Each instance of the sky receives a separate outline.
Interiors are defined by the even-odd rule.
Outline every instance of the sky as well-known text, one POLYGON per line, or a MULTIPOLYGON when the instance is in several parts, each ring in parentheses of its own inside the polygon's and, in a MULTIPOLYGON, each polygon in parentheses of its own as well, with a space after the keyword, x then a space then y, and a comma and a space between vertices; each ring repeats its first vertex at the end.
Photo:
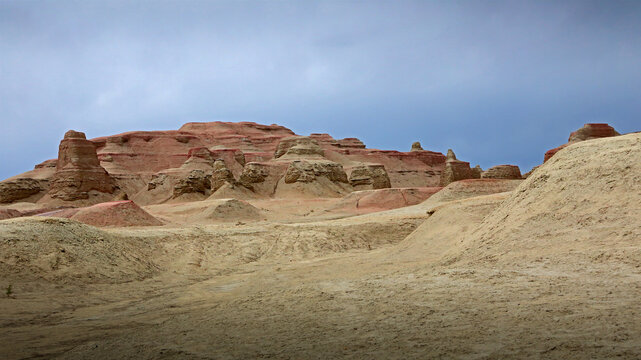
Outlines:
POLYGON ((544 152, 566 142, 570 132, 589 122, 606 122, 622 133, 641 130, 641 1, 279 1, 36 1, 0 1, 0 180, 31 169, 35 164, 57 156, 58 143, 69 128, 86 133, 89 138, 136 130, 168 130, 192 121, 250 121, 287 126, 299 134, 328 133, 336 138, 358 137, 370 148, 408 151, 413 141, 420 141, 426 150, 445 152, 451 147, 460 159, 485 168, 499 164, 517 164, 525 172, 542 161, 544 152))

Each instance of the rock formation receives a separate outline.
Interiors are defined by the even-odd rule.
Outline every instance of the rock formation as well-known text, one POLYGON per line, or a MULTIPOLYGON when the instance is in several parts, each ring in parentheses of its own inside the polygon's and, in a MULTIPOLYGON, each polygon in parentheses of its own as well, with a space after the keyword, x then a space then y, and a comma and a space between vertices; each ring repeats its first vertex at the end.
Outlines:
POLYGON ((445 167, 441 176, 441 180, 440 185, 445 186, 453 182, 466 179, 472 179, 481 177, 478 171, 479 170, 471 169, 469 162, 457 160, 456 156, 452 149, 448 149, 447 155, 447 159, 445 167))
POLYGON ((202 170, 192 170, 186 178, 180 179, 174 187, 173 192, 173 197, 178 197, 185 194, 195 193, 199 193, 204 195, 208 195, 211 188, 211 175, 206 173, 202 170))
POLYGON ((289 165, 287 162, 248 162, 245 166, 239 180, 239 184, 246 188, 251 190, 256 194, 262 196, 272 196, 276 190, 277 185, 280 180, 285 174, 289 165))
POLYGON ((412 144, 410 152, 411 151, 424 151, 424 150, 421 145, 420 142, 417 141, 412 144))
POLYGON ((206 123, 187 123, 178 130, 162 131, 135 131, 87 140, 82 133, 71 131, 61 143, 59 158, 45 161, 30 171, 0 183, 0 198, 9 203, 23 201, 59 207, 62 201, 74 200, 73 207, 122 198, 120 193, 142 205, 160 204, 179 196, 181 201, 201 200, 224 187, 226 194, 237 194, 242 197, 251 196, 267 197, 289 196, 287 192, 275 191, 281 180, 285 187, 295 184, 303 192, 302 184, 313 184, 302 181, 313 172, 306 168, 311 163, 315 177, 322 180, 325 191, 319 193, 333 196, 353 190, 349 182, 342 182, 338 164, 350 175, 355 164, 379 164, 381 169, 357 169, 351 177, 356 188, 401 187, 421 187, 436 186, 440 183, 446 160, 442 153, 425 150, 403 152, 391 150, 369 149, 357 138, 334 139, 328 134, 315 133, 308 136, 300 136, 282 126, 251 123, 210 122, 206 123), (290 164, 297 160, 309 161, 308 165, 293 165, 287 175, 290 164), (300 177, 292 183, 285 182, 294 178, 298 173, 300 177), (205 190, 207 178, 212 186, 205 190), (325 165, 325 160, 338 165, 325 165), (217 158, 223 161, 216 166, 217 158))
POLYGON ((105 169, 101 167, 97 155, 95 146, 92 142, 87 140, 84 133, 70 130, 65 135, 59 146, 59 154, 57 162, 56 170, 51 181, 51 185, 48 194, 50 197, 68 201, 88 199, 91 191, 108 194, 112 194, 116 189, 114 182, 105 169))
POLYGON ((457 160, 456 156, 452 149, 448 149, 446 157, 446 160, 449 161, 457 160))
POLYGON ((391 183, 384 166, 380 164, 369 164, 365 165, 361 165, 353 168, 350 174, 349 181, 355 190, 370 190, 387 188, 391 188, 391 183))
POLYGON ((308 161, 293 161, 288 167, 284 179, 285 183, 289 183, 300 182, 307 183, 315 181, 319 177, 324 177, 333 182, 348 183, 347 175, 340 164, 328 161, 316 161, 312 162, 308 161))
POLYGON ((315 139, 310 137, 298 136, 281 139, 273 157, 277 159, 283 156, 292 157, 301 157, 313 156, 320 157, 324 156, 324 152, 315 139))
POLYGON ((556 148, 546 151, 544 158, 544 162, 548 161, 553 156, 559 151, 569 145, 577 142, 599 138, 616 136, 620 135, 614 128, 607 124, 603 123, 587 123, 581 128, 571 133, 567 143, 556 148))
POLYGON ((480 165, 476 165, 473 169, 472 167, 473 176, 474 174, 473 178, 481 178, 483 173, 483 171, 480 165))
POLYGON ((568 142, 583 141, 598 138, 617 136, 620 135, 614 128, 609 125, 605 123, 588 123, 581 128, 571 133, 569 137, 568 142))
POLYGON ((217 159, 214 163, 213 168, 213 172, 211 176, 211 191, 214 192, 226 184, 234 185, 236 182, 232 172, 228 169, 224 160, 222 159, 217 159))
POLYGON ((493 167, 482 173, 481 178, 496 179, 522 179, 522 175, 521 175, 519 167, 514 165, 498 165, 493 167))
POLYGON ((0 182, 0 203, 10 203, 27 198, 40 192, 46 188, 46 182, 41 181, 29 178, 19 178, 17 179, 8 181, 0 182))
POLYGON ((340 148, 363 149, 367 148, 366 147, 366 145, 360 140, 356 138, 343 138, 345 139, 340 139, 336 141, 337 146, 340 148))

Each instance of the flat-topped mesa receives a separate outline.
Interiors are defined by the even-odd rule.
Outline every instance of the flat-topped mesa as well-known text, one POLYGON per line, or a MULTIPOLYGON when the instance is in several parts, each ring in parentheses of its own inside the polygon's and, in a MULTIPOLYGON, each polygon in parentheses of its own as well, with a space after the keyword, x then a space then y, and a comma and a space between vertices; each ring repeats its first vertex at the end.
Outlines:
POLYGON ((366 148, 366 146, 362 141, 357 138, 343 138, 345 139, 340 139, 336 141, 337 144, 339 148, 364 149, 366 148))
POLYGON ((348 180, 355 190, 370 190, 387 188, 391 188, 391 181, 383 164, 367 164, 354 167, 351 172, 348 180))
POLYGON ((416 141, 418 142, 414 142, 411 147, 410 152, 420 151, 424 151, 424 150, 421 145, 420 142, 416 141))
POLYGON ((253 122, 224 122, 216 121, 214 122, 190 122, 183 125, 179 130, 183 132, 202 133, 232 134, 255 135, 266 136, 264 135, 279 136, 283 136, 281 137, 296 135, 293 131, 285 127, 276 124, 266 125, 260 124, 253 122))
POLYGON ((289 137, 281 139, 274 154, 274 158, 278 159, 284 156, 288 158, 295 157, 324 157, 324 150, 319 145, 316 139, 311 137, 299 136, 289 137))
POLYGON ((556 148, 547 151, 544 156, 544 162, 548 161, 553 156, 562 149, 573 143, 588 140, 600 138, 616 136, 621 135, 612 127, 605 123, 587 123, 581 128, 571 133, 568 139, 568 143, 562 145, 556 148))
POLYGON ((486 179, 521 179, 523 178, 520 171, 519 167, 515 165, 498 165, 488 169, 488 170, 482 173, 481 178, 486 179))
POLYGON ((65 135, 59 146, 59 152, 56 170, 52 178, 48 196, 66 201, 70 201, 88 199, 90 190, 108 194, 113 194, 116 189, 115 183, 104 168, 100 166, 95 146, 92 142, 87 140, 84 133, 70 130, 65 135))

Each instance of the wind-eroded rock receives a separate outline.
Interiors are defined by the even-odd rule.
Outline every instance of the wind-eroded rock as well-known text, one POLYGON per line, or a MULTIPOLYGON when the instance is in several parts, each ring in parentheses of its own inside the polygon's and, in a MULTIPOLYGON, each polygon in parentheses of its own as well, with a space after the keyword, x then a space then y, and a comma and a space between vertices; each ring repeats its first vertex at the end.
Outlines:
POLYGON ((384 166, 380 164, 370 164, 358 166, 353 168, 349 178, 349 182, 353 186, 355 190, 369 190, 387 188, 391 188, 391 183, 384 166))
POLYGON ((278 145, 273 158, 279 158, 286 155, 289 157, 297 157, 314 156, 321 157, 324 155, 324 151, 319 145, 316 139, 310 137, 300 136, 283 138, 278 145))
POLYGON ((20 178, 15 180, 0 182, 0 203, 9 203, 29 197, 38 193, 41 191, 46 189, 46 181, 42 181, 26 178, 20 178))
POLYGON ((227 168, 225 161, 221 159, 217 159, 214 163, 212 176, 211 177, 211 188, 212 192, 214 192, 227 183, 232 185, 236 182, 234 177, 232 171, 227 168))
POLYGON ((557 152, 571 144, 582 141, 600 138, 616 136, 620 135, 614 128, 607 124, 603 123, 588 123, 581 128, 571 133, 568 140, 569 142, 558 147, 547 151, 544 157, 544 163, 548 160, 557 153, 557 152))
POLYGON ((420 142, 416 141, 418 142, 414 142, 411 147, 411 152, 416 151, 424 151, 424 150, 421 145, 420 142))
POLYGON ((466 179, 480 178, 481 174, 479 173, 478 169, 471 169, 469 162, 461 161, 457 159, 455 154, 452 149, 448 149, 447 158, 446 164, 441 176, 441 186, 446 186, 450 183, 466 179))
POLYGON ((184 194, 195 193, 208 194, 211 187, 211 175, 206 173, 202 170, 192 170, 187 177, 179 180, 174 187, 173 192, 173 196, 177 197, 184 194))
POLYGON ((248 162, 245 166, 239 180, 239 184, 246 188, 251 190, 256 194, 263 196, 269 196, 273 195, 280 180, 285 174, 288 166, 288 162, 248 162))
POLYGON ((105 169, 101 167, 97 156, 95 146, 92 142, 87 140, 84 133, 70 130, 65 135, 59 146, 59 153, 56 170, 51 181, 51 186, 48 193, 52 198, 56 198, 67 201, 80 200, 89 198, 89 191, 95 191, 110 194, 114 193, 116 187, 114 182, 105 169))
POLYGON ((348 178, 341 164, 325 161, 312 162, 306 161, 293 161, 288 167, 284 181, 289 184, 296 182, 300 182, 307 183, 315 181, 319 177, 325 177, 334 182, 348 183, 348 178))
POLYGON ((514 165, 498 165, 493 167, 482 173, 481 178, 498 179, 522 179, 522 176, 519 167, 514 165))

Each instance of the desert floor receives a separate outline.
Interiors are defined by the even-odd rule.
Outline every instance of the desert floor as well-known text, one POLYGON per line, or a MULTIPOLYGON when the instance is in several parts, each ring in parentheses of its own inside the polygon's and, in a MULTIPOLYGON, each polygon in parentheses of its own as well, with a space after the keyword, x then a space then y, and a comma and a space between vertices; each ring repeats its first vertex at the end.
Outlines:
POLYGON ((255 222, 202 225, 99 229, 66 219, 24 217, 0 221, 1 286, 12 284, 13 295, 0 298, 0 358, 112 359, 345 358, 458 358, 473 359, 522 358, 641 358, 641 136, 637 134, 600 141, 589 141, 563 149, 512 192, 441 202, 436 195, 420 205, 333 220, 321 213, 315 220, 305 208, 289 222, 268 219, 255 222))

